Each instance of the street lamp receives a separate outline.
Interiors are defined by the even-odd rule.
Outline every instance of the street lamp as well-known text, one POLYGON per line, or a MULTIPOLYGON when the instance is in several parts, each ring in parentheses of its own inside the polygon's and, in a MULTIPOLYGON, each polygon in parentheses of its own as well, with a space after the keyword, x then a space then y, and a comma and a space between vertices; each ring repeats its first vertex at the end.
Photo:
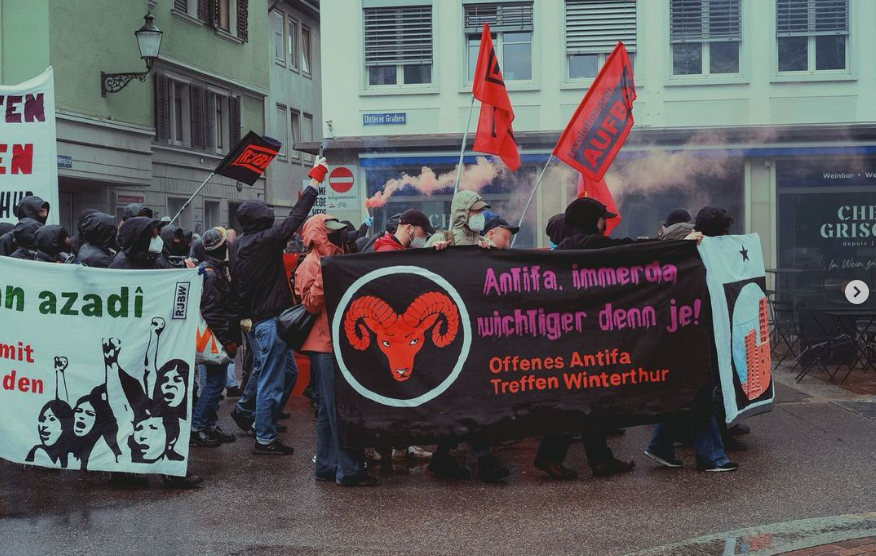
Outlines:
POLYGON ((153 24, 154 16, 148 11, 144 18, 145 24, 134 33, 137 41, 141 57, 146 62, 146 71, 135 73, 109 73, 101 72, 101 94, 104 98, 107 93, 114 93, 122 90, 135 78, 144 82, 159 54, 162 32, 153 24))

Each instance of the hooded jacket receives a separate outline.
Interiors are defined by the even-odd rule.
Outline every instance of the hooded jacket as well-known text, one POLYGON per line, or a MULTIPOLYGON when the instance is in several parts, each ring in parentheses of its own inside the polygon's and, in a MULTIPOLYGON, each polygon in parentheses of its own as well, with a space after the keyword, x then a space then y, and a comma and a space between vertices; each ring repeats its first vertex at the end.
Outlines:
POLYGON ((86 219, 89 215, 99 212, 94 209, 87 209, 80 212, 77 222, 77 231, 71 238, 71 249, 73 253, 78 256, 80 250, 86 241, 83 235, 83 229, 86 219))
POLYGON ((201 301, 201 315, 217 340, 224 346, 232 343, 241 344, 241 337, 239 325, 240 318, 232 301, 232 285, 231 278, 226 261, 208 255, 200 267, 204 277, 204 282, 201 301))
POLYGON ((309 186, 281 225, 273 226, 274 216, 273 210, 262 201, 246 201, 237 209, 237 217, 245 233, 236 242, 232 275, 236 282, 237 296, 241 305, 241 318, 249 318, 255 323, 275 317, 292 305, 292 292, 283 262, 283 255, 286 245, 306 218, 317 198, 317 190, 309 186))
POLYGON ((70 237, 66 229, 58 225, 47 225, 40 228, 36 231, 35 238, 36 253, 34 260, 45 262, 58 263, 62 263, 66 262, 70 255, 66 240, 70 237))
POLYGON ((116 254, 115 248, 118 231, 114 219, 111 215, 99 212, 95 212, 87 216, 80 224, 80 234, 85 242, 80 249, 78 255, 79 262, 84 266, 95 268, 108 268, 116 254))
POLYGON ((399 250, 404 250, 405 248, 394 235, 387 232, 376 240, 373 245, 373 251, 378 252, 394 251, 399 250))
POLYGON ((342 254, 342 250, 329 241, 326 230, 325 221, 334 217, 323 214, 313 216, 305 223, 302 235, 305 245, 309 250, 308 255, 299 266, 295 274, 295 284, 296 294, 308 312, 318 316, 302 348, 302 352, 332 353, 331 335, 325 305, 321 261, 323 257, 334 256, 342 254))
POLYGON ((153 259, 148 254, 148 250, 152 237, 152 230, 159 225, 159 221, 149 217, 134 217, 124 222, 119 233, 119 241, 121 249, 108 268, 115 269, 166 269, 173 268, 160 253, 153 259))
POLYGON ((688 235, 694 231, 694 224, 689 222, 681 222, 669 226, 664 229, 662 233, 658 234, 658 238, 662 240, 684 240, 688 235))
POLYGON ((29 218, 23 218, 13 229, 11 233, 16 248, 9 256, 13 258, 33 260, 36 254, 36 233, 44 225, 36 220, 29 218))
POLYGON ((139 213, 147 211, 151 219, 153 213, 151 209, 142 204, 138 203, 132 203, 124 207, 122 217, 123 221, 136 217, 141 216, 146 216, 139 213))
POLYGON ((480 195, 472 191, 460 191, 454 195, 451 205, 451 230, 437 232, 430 237, 426 246, 430 247, 439 241, 449 241, 451 245, 458 246, 478 245, 480 237, 478 232, 474 232, 468 228, 469 212, 476 203, 483 200, 480 195))
POLYGON ((185 259, 189 254, 189 250, 186 246, 186 232, 181 228, 174 225, 167 225, 162 227, 159 234, 163 241, 163 256, 174 268, 186 268, 185 259))
MULTIPOLYGON (((42 208, 50 209, 50 205, 40 197, 34 196, 27 196, 22 199, 14 210, 14 215, 17 216, 20 222, 25 219, 32 219, 37 221, 41 224, 45 223, 47 219, 39 217, 39 213, 42 208)), ((10 256, 18 247, 15 243, 14 238, 11 232, 7 232, 0 237, 0 256, 10 256)))

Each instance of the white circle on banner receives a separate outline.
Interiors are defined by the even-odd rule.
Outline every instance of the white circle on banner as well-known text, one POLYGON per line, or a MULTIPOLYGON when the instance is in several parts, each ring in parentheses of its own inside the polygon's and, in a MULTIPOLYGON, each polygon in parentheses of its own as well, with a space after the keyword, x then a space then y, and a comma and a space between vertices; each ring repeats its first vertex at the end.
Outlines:
POLYGON ((339 369, 342 375, 354 390, 364 397, 377 403, 392 407, 417 407, 437 397, 446 391, 460 375, 469 353, 471 345, 471 327, 467 310, 457 290, 444 278, 423 268, 414 266, 393 266, 372 271, 359 278, 349 287, 340 300, 332 322, 332 341, 339 369), (354 295, 365 285, 376 279, 394 274, 413 274, 427 279, 435 283, 446 291, 457 305, 463 332, 463 342, 460 354, 455 366, 446 379, 430 391, 411 399, 401 399, 384 396, 371 391, 356 380, 345 363, 340 347, 340 331, 344 314, 354 295))

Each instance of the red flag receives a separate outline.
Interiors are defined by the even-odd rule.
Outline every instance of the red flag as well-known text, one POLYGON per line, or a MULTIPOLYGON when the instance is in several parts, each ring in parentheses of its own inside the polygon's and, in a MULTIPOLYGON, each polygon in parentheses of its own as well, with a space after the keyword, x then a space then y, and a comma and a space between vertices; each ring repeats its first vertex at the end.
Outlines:
POLYGON ((605 205, 609 211, 619 215, 615 218, 606 220, 605 236, 609 236, 615 227, 621 222, 622 218, 618 210, 615 202, 606 184, 604 179, 597 181, 592 180, 580 173, 578 181, 578 198, 589 197, 594 199, 605 205))
POLYGON ((512 171, 516 170, 521 164, 517 146, 514 137, 512 126, 514 115, 494 49, 488 25, 484 23, 478 60, 475 71, 472 93, 482 103, 479 117, 478 128, 473 147, 475 151, 498 155, 512 171))
POLYGON ((554 149, 554 155, 595 182, 601 180, 625 141, 633 124, 632 106, 636 96, 632 67, 624 46, 619 42, 590 87, 554 149))

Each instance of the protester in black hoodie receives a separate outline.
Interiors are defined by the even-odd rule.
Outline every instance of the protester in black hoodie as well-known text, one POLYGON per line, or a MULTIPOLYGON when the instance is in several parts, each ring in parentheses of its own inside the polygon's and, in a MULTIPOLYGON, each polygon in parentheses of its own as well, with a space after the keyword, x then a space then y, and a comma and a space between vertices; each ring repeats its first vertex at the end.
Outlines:
POLYGON ((164 225, 160 231, 160 236, 163 242, 163 255, 173 268, 186 268, 185 260, 191 249, 186 247, 186 232, 180 227, 173 225, 164 225))
POLYGON ((70 236, 66 229, 58 225, 47 225, 38 229, 35 235, 35 240, 36 252, 34 260, 43 262, 60 263, 64 263, 72 261, 70 236))
POLYGON ((162 255, 163 243, 159 235, 160 221, 147 217, 135 217, 123 222, 119 234, 119 240, 121 249, 109 267, 113 269, 166 269, 173 268, 162 255))
POLYGON ((16 249, 9 255, 12 258, 28 260, 33 260, 36 254, 36 233, 44 225, 36 220, 29 218, 25 218, 16 225, 11 233, 16 249))
POLYGON ((99 212, 94 209, 85 209, 79 215, 77 221, 77 232, 71 237, 71 249, 73 254, 78 256, 80 250, 86 241, 83 234, 83 228, 86 219, 89 215, 99 212))
POLYGON ((287 455, 295 450, 277 440, 277 420, 282 410, 281 404, 286 390, 287 376, 290 372, 298 375, 293 354, 284 341, 277 336, 275 317, 293 305, 291 290, 283 259, 286 245, 307 217, 318 196, 316 187, 324 178, 327 168, 324 158, 318 157, 310 174, 311 182, 287 217, 279 226, 274 226, 274 210, 263 201, 246 201, 237 209, 237 217, 245 233, 236 241, 236 254, 234 278, 242 318, 251 320, 250 346, 256 356, 256 367, 244 393, 232 414, 239 427, 246 432, 255 424, 256 440, 254 454, 287 455), (255 399, 255 413, 251 410, 255 399))
POLYGON ((10 223, 0 222, 0 238, 1 238, 5 235, 13 230, 14 226, 14 224, 10 223))
POLYGON ((86 216, 80 227, 80 234, 85 242, 79 250, 78 258, 81 265, 95 268, 108 268, 116 255, 117 230, 114 219, 111 215, 99 212, 94 212, 86 216))
MULTIPOLYGON (((239 318, 231 293, 231 276, 227 266, 228 246, 226 235, 220 230, 213 228, 204 233, 203 244, 207 255, 200 267, 204 280, 201 302, 201 315, 215 338, 224 348, 228 356, 233 359, 242 340, 239 325, 239 318)), ((222 443, 235 442, 235 435, 223 432, 217 425, 219 401, 219 397, 226 385, 228 362, 221 364, 206 364, 205 379, 193 413, 191 445, 205 447, 215 447, 222 443)))
MULTIPOLYGON (((15 216, 19 217, 19 222, 29 219, 35 220, 41 225, 45 224, 47 220, 50 208, 49 203, 36 196, 27 196, 20 201, 14 212, 15 216)), ((18 247, 15 243, 14 238, 11 232, 8 232, 0 238, 0 256, 10 256, 18 247)))

